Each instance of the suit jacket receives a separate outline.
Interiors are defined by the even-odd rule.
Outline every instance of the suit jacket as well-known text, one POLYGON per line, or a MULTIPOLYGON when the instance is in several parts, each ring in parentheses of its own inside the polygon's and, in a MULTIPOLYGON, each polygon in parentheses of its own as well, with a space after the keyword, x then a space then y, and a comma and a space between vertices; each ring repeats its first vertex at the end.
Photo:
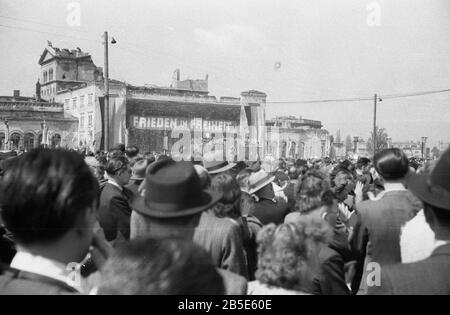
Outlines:
POLYGON ((313 281, 314 295, 350 295, 350 291, 346 284, 345 271, 345 265, 344 258, 331 246, 323 247, 319 253, 320 269, 319 273, 314 277, 313 281))
POLYGON ((222 269, 218 268, 217 270, 221 276, 223 280, 225 288, 225 295, 246 295, 247 293, 248 282, 245 278, 232 272, 222 269))
POLYGON ((238 223, 230 218, 219 218, 210 210, 202 213, 199 224, 196 228, 194 233, 193 242, 205 249, 210 255, 215 266, 235 273, 248 278, 247 264, 243 245, 242 234, 238 223))
POLYGON ((72 295, 79 294, 77 290, 63 282, 47 277, 40 275, 11 268, 4 268, 0 273, 0 295, 72 295))
POLYGON ((125 192, 121 190, 117 187, 109 183, 106 183, 101 193, 100 200, 100 205, 98 215, 98 220, 101 227, 104 231, 106 239, 110 242, 122 237, 128 241, 130 237, 130 218, 132 210, 130 206, 128 197, 125 192))
POLYGON ((277 203, 272 201, 273 200, 263 199, 256 203, 253 209, 251 210, 250 215, 254 216, 264 225, 271 223, 279 224, 283 223, 285 217, 287 213, 287 203, 283 200, 277 199, 277 203))
POLYGON ((435 249, 431 256, 424 260, 418 262, 406 264, 401 264, 386 266, 381 269, 381 279, 380 286, 369 287, 369 294, 410 295, 450 295, 450 244, 446 244, 435 249))
POLYGON ((360 288, 364 294, 366 289, 366 276, 370 270, 366 270, 365 265, 375 262, 381 265, 401 263, 400 239, 401 227, 405 225, 409 220, 413 218, 422 207, 421 203, 410 191, 391 191, 384 194, 381 199, 375 201, 367 200, 356 205, 356 224, 354 228, 354 233, 351 242, 351 246, 355 254, 357 262, 356 267, 356 274, 352 286, 354 293, 360 288))

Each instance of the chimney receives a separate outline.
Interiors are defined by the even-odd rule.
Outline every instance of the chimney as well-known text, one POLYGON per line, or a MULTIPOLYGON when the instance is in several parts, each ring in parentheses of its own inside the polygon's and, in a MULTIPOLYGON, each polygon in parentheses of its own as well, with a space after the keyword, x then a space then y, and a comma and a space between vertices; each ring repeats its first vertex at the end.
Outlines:
POLYGON ((14 90, 13 93, 13 97, 16 98, 20 97, 20 90, 14 90))

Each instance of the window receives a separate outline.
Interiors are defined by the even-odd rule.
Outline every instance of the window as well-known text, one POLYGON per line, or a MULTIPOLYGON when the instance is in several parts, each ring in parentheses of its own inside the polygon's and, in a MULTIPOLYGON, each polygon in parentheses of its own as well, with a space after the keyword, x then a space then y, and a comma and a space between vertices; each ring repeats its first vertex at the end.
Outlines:
POLYGON ((85 123, 85 117, 86 116, 82 115, 80 117, 80 129, 84 129, 85 123))
POLYGON ((65 108, 66 110, 70 110, 70 99, 65 99, 64 105, 65 103, 65 108))
POLYGON ((77 109, 77 99, 75 96, 72 100, 72 109, 75 110, 77 109))
POLYGON ((90 108, 93 104, 93 95, 92 93, 88 95, 88 105, 90 108))
POLYGON ((46 83, 47 81, 48 75, 47 77, 47 73, 48 72, 44 71, 43 76, 43 82, 46 83))
POLYGON ((93 120, 93 116, 94 115, 90 114, 88 116, 88 128, 92 128, 93 120))
POLYGON ((53 69, 50 69, 49 72, 49 81, 52 81, 53 79, 53 69))
POLYGON ((80 97, 80 108, 84 108, 85 102, 85 96, 83 95, 81 96, 80 97))

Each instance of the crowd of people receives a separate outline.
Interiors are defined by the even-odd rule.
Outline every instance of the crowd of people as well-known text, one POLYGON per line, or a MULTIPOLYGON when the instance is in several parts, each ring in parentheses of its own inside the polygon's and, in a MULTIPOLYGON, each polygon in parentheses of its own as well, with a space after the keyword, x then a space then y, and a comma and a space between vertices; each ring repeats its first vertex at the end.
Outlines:
POLYGON ((310 160, 292 160, 241 162, 218 161, 176 162, 168 154, 140 153, 138 148, 118 144, 108 152, 87 155, 72 151, 40 148, 17 156, 11 154, 0 158, 0 261, 0 294, 86 294, 299 295, 414 294, 450 294, 450 149, 439 160, 420 163, 409 160, 400 149, 391 148, 380 151, 371 159, 333 161, 329 158, 310 160))

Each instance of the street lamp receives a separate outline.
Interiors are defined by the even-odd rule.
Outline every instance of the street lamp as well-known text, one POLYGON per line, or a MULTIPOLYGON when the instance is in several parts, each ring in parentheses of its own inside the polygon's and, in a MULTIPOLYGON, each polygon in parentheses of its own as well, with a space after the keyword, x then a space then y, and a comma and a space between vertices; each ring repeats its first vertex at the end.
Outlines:
MULTIPOLYGON (((108 33, 106 30, 104 33, 104 69, 104 87, 105 91, 104 96, 104 131, 103 129, 104 135, 104 149, 106 152, 109 148, 109 140, 110 126, 109 115, 110 117, 109 108, 109 64, 108 43, 109 45, 108 38, 108 33)), ((110 44, 115 44, 118 42, 113 37, 110 44)))

